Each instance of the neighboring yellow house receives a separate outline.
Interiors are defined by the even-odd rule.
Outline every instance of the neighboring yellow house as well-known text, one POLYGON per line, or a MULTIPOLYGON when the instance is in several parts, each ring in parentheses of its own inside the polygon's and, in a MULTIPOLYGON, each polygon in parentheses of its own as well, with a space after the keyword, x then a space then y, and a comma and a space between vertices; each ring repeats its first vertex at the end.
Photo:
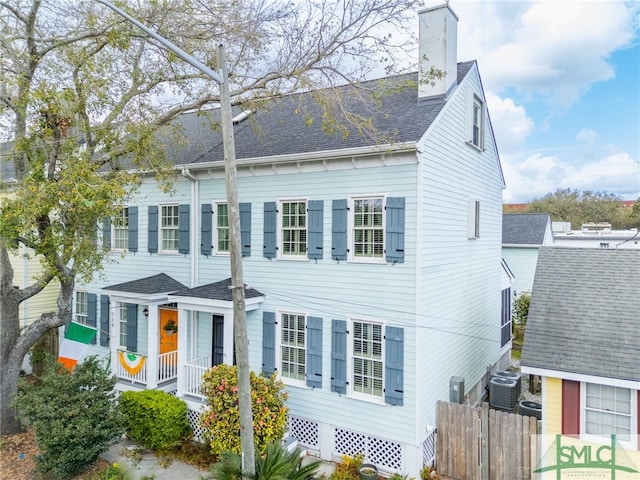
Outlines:
POLYGON ((557 456, 555 465, 561 465, 563 470, 594 468, 602 473, 615 471, 615 478, 640 478, 640 437, 640 316, 638 309, 640 286, 640 250, 557 247, 542 247, 539 254, 521 358, 522 373, 538 375, 542 377, 542 433, 549 447, 555 441, 555 448, 542 449, 557 456), (591 459, 590 467, 580 462, 591 459), (591 443, 589 450, 583 448, 591 443))

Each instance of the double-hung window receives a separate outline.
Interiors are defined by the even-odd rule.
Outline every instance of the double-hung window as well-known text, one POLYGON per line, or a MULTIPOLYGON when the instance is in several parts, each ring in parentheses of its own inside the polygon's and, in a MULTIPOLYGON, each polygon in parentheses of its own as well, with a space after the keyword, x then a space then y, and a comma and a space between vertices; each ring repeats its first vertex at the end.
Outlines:
POLYGON ((629 389, 621 387, 584 383, 584 432, 588 435, 609 438, 614 433, 621 442, 633 442, 635 434, 634 424, 638 421, 633 414, 637 407, 635 399, 636 394, 629 389))
POLYGON ((307 258, 307 204, 306 200, 289 200, 280 202, 280 247, 279 251, 281 257, 298 258, 307 258))
POLYGON ((351 387, 354 394, 361 394, 382 399, 384 391, 384 349, 383 324, 361 320, 352 320, 352 327, 351 346, 352 350, 351 387))
POLYGON ((76 291, 75 308, 75 321, 79 323, 87 325, 88 323, 88 293, 83 291, 76 291))
POLYGON ((468 88, 466 93, 467 115, 466 142, 477 149, 483 151, 485 146, 484 143, 486 110, 485 102, 474 89, 468 88))
POLYGON ((112 226, 113 236, 113 249, 120 250, 127 250, 129 241, 129 209, 125 206, 113 220, 112 226))
POLYGON ((351 239, 350 257, 354 260, 365 260, 384 261, 384 243, 385 239, 384 224, 384 196, 376 196, 372 197, 352 198, 350 207, 351 239))
POLYGON ((121 349, 127 349, 127 326, 128 310, 126 304, 121 304, 120 309, 120 322, 119 345, 121 349))
POLYGON ((215 205, 215 225, 216 225, 214 233, 215 237, 216 252, 222 254, 228 254, 230 250, 229 245, 229 224, 228 205, 225 203, 219 203, 215 205))
POLYGON ((283 313, 280 314, 280 374, 283 379, 287 379, 297 383, 305 383, 306 375, 306 315, 298 313, 283 313))
POLYGON ((179 224, 179 209, 178 205, 163 205, 161 208, 161 251, 171 253, 178 252, 178 240, 179 234, 178 230, 179 224))

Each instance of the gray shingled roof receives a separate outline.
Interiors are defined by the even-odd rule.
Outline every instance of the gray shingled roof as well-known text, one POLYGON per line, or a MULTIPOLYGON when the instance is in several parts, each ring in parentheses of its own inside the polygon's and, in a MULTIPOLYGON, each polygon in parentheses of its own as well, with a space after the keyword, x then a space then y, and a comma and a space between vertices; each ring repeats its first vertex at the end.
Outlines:
MULTIPOLYGON (((345 136, 341 130, 334 133, 327 133, 323 129, 321 108, 314 102, 308 93, 287 96, 270 101, 265 108, 256 112, 235 127, 236 159, 255 158, 349 148, 372 146, 376 144, 376 140, 358 134, 353 128, 349 128, 349 134, 345 136)), ((406 88, 383 95, 378 108, 373 109, 358 97, 353 86, 345 86, 340 88, 348 111, 372 119, 372 123, 377 130, 391 136, 394 143, 418 141, 443 108, 446 102, 443 96, 418 98, 417 88, 406 88)), ((221 140, 205 154, 196 159, 193 163, 223 161, 223 145, 219 133, 213 132, 221 140)), ((475 61, 458 63, 457 75, 459 83, 463 80, 475 61)), ((392 84, 410 81, 417 82, 417 72, 388 79, 392 84)), ((362 84, 368 88, 374 87, 376 80, 362 84)), ((341 123, 341 118, 337 116, 337 122, 341 123)))
MULTIPOLYGON (((212 300, 229 301, 233 301, 231 287, 231 278, 227 278, 227 279, 217 282, 196 287, 175 293, 174 295, 178 295, 182 297, 191 297, 208 299, 212 300)), ((251 287, 247 288, 245 284, 245 298, 250 298, 263 297, 264 295, 251 287)))
POLYGON ((542 247, 539 253, 523 347, 521 365, 529 367, 635 381, 640 381, 640 316, 637 305, 640 291, 640 250, 624 249, 596 249, 561 247, 542 247))
POLYGON ((503 214, 502 233, 502 244, 529 245, 542 245, 544 241, 547 226, 550 222, 550 218, 549 214, 541 213, 526 213, 522 214, 503 214))
MULTIPOLYGON (((248 118, 234 125, 236 159, 254 158, 371 146, 380 141, 360 135, 351 127, 346 137, 341 129, 335 133, 328 133, 323 129, 322 110, 312 99, 310 92, 284 96, 270 100, 248 118)), ((440 112, 446 103, 443 95, 423 98, 418 97, 417 87, 392 90, 380 97, 378 108, 372 108, 376 101, 365 104, 355 93, 355 87, 348 85, 340 88, 347 110, 365 118, 371 118, 374 127, 397 143, 418 141, 440 112)), ((182 114, 169 125, 160 129, 157 135, 158 141, 165 146, 167 160, 175 165, 196 164, 206 162, 223 162, 223 145, 221 132, 218 123, 219 109, 182 114)), ((457 64, 457 80, 460 84, 476 61, 468 61, 457 64)), ((392 85, 410 81, 417 82, 417 73, 381 79, 392 85)), ((3 161, 4 176, 12 176, 12 161, 3 161)), ((362 83, 363 87, 372 88, 380 79, 362 83)), ((131 167, 126 160, 121 160, 121 167, 131 167)), ((336 113, 337 124, 341 122, 340 114, 336 113)), ((239 113, 240 109, 234 107, 234 114, 239 113)))
POLYGON ((187 288, 187 287, 164 273, 160 273, 155 275, 135 280, 114 285, 102 288, 105 290, 110 290, 133 293, 146 294, 171 293, 184 290, 187 288))

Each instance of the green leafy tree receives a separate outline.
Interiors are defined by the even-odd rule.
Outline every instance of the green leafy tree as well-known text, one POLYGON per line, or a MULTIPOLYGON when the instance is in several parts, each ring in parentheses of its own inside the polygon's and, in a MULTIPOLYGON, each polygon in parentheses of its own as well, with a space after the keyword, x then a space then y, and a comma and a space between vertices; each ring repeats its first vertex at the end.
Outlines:
POLYGON ((97 459, 99 455, 118 440, 124 431, 122 415, 113 388, 117 381, 98 362, 95 358, 91 357, 80 364, 71 372, 60 366, 55 359, 50 358, 46 365, 44 375, 36 382, 22 380, 16 400, 20 412, 34 431, 40 455, 37 459, 37 470, 45 478, 66 479, 80 472, 97 459))
MULTIPOLYGON (((212 455, 221 455, 224 451, 241 452, 241 447, 239 434, 240 428, 240 418, 238 404, 238 389, 236 375, 236 366, 219 364, 205 372, 201 389, 207 400, 207 406, 201 415, 200 422, 204 431, 204 436, 209 441, 212 455)), ((282 382, 276 380, 275 376, 267 378, 251 372, 250 377, 252 406, 254 425, 254 437, 257 451, 264 453, 267 446, 272 442, 281 440, 285 431, 287 410, 285 403, 287 396, 282 382)))
POLYGON ((630 212, 623 208, 620 196, 605 192, 580 191, 568 189, 559 189, 529 203, 527 207, 527 212, 536 213, 546 213, 550 214, 552 221, 559 221, 570 222, 573 229, 580 229, 583 224, 589 222, 604 223, 611 223, 613 228, 624 229, 635 226, 630 212))
MULTIPOLYGON (((89 280, 109 257, 95 245, 97 221, 113 215, 134 191, 140 178, 127 172, 133 169, 157 175, 169 185, 176 172, 168 167, 164 157, 165 147, 184 142, 184 132, 172 122, 181 113, 220 103, 218 86, 98 2, 63 0, 0 0, 0 141, 8 141, 0 147, 3 180, 12 180, 0 207, 0 434, 18 432, 20 425, 8 402, 15 392, 22 359, 43 334, 70 321, 75 281, 89 280), (53 278, 59 281, 58 309, 46 313, 26 328, 20 329, 19 312, 21 303, 39 293, 53 278), (43 264, 42 276, 23 288, 15 288, 9 252, 17 253, 21 247, 27 247, 43 264)), ((265 97, 361 81, 375 69, 398 74, 396 57, 415 45, 415 38, 400 41, 386 32, 414 21, 419 2, 408 0, 373 0, 296 2, 252 0, 123 2, 117 4, 211 68, 219 68, 215 57, 217 44, 225 42, 233 105, 247 111, 262 107, 265 97)), ((325 131, 347 134, 349 125, 356 134, 383 138, 363 116, 349 115, 335 89, 327 88, 314 95, 323 112, 325 131)), ((385 86, 382 82, 370 98, 384 94, 385 86)), ((301 110, 300 122, 310 120, 301 110)), ((214 129, 220 126, 204 117, 214 129)), ((441 76, 441 72, 431 71, 431 77, 441 76)))

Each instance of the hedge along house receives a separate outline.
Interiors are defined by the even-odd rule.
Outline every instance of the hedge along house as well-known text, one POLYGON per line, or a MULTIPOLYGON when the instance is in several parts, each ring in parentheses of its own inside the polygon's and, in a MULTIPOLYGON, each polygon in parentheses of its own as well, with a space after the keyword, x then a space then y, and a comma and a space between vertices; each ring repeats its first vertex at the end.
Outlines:
MULTIPOLYGON (((236 116, 235 133, 250 360, 253 371, 276 374, 287 384, 290 432, 308 451, 328 460, 362 452, 383 471, 408 473, 416 478, 422 465, 432 460, 436 401, 449 398, 451 376, 463 377, 468 402, 483 396, 488 370, 507 366, 511 338, 501 335, 505 287, 501 259, 501 199, 504 181, 476 62, 456 62, 456 16, 447 4, 420 12, 420 54, 447 74, 432 85, 415 74, 384 79, 389 87, 373 110, 359 100, 377 81, 341 89, 348 108, 369 118, 388 139, 386 143, 360 135, 351 127, 332 133, 323 128, 320 109, 308 93, 273 99, 264 109, 236 116)), ((103 278, 79 289, 95 300, 94 317, 105 333, 102 344, 110 343, 113 369, 120 379, 117 389, 163 388, 186 400, 194 426, 201 408, 200 379, 205 369, 220 362, 233 363, 233 316, 229 287, 228 225, 222 144, 219 134, 206 128, 208 113, 185 115, 179 120, 188 140, 182 147, 167 146, 180 175, 172 196, 164 195, 151 178, 145 180, 137 198, 104 228, 103 237, 121 258, 105 267, 103 278), (165 326, 178 326, 171 334, 165 326)), ((430 71, 425 59, 420 71, 430 71)))

